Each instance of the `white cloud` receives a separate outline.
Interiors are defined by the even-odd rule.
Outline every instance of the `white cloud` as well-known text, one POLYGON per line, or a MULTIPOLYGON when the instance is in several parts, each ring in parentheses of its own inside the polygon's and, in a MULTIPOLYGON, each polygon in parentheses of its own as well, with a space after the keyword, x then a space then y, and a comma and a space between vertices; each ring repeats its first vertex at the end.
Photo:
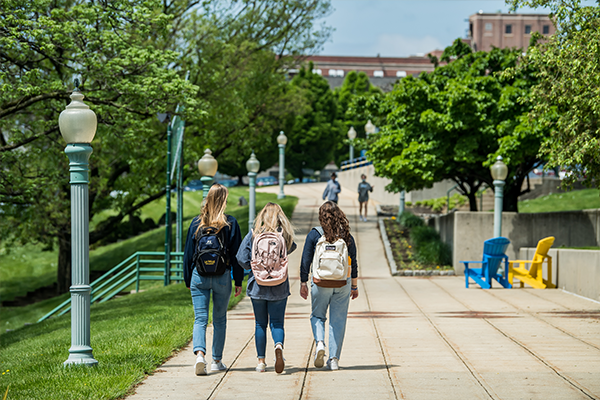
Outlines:
POLYGON ((369 54, 375 54, 379 53, 382 57, 404 57, 417 54, 426 54, 436 49, 443 49, 445 46, 436 38, 429 35, 421 37, 410 37, 399 34, 380 34, 377 38, 375 44, 372 45, 368 51, 369 54))

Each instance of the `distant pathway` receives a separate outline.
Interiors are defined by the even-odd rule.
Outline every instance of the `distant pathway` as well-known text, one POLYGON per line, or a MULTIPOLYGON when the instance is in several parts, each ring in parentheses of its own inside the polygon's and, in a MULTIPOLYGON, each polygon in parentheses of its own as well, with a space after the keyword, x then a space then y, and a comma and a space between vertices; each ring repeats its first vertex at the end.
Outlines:
MULTIPOLYGON (((290 256, 291 292, 286 313, 285 374, 274 374, 272 343, 267 346, 267 373, 255 373, 254 323, 251 304, 248 297, 229 313, 224 362, 230 367, 228 371, 198 377, 193 374, 194 357, 189 346, 159 368, 157 373, 147 378, 128 399, 279 399, 461 399, 600 399, 600 309, 599 304, 556 290, 517 289, 513 290, 465 288, 462 277, 391 277, 372 208, 369 222, 359 222, 356 194, 343 190, 340 204, 348 216, 359 248, 360 297, 351 302, 349 318, 339 371, 318 370, 312 366, 313 343, 309 320, 310 302, 299 297, 299 263, 306 233, 319 222, 317 214, 324 183, 286 186, 286 193, 300 198, 293 216, 293 222, 297 228, 299 249, 290 256)), ((261 189, 276 192, 276 187, 261 189)))

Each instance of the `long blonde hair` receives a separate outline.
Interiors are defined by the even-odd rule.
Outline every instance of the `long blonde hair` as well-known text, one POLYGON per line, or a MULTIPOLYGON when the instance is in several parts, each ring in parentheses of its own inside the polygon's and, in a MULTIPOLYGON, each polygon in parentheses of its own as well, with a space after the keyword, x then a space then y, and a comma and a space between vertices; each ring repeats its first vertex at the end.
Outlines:
POLYGON ((282 235, 286 243, 289 252, 294 242, 294 232, 292 224, 290 223, 285 214, 279 205, 275 203, 269 202, 265 206, 258 214, 254 222, 253 235, 258 235, 265 232, 277 232, 280 227, 282 230, 282 235))
POLYGON ((200 223, 195 233, 197 237, 202 228, 207 227, 215 227, 219 231, 224 227, 229 225, 226 215, 224 213, 227 204, 228 192, 228 188, 215 182, 210 189, 203 204, 200 216, 200 223))

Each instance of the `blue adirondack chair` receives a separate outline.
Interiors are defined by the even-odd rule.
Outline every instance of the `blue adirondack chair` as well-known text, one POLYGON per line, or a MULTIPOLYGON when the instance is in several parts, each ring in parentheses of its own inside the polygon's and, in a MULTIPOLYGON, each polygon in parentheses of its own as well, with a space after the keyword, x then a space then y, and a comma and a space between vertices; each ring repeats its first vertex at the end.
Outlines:
POLYGON ((505 253, 510 241, 506 238, 500 237, 489 239, 484 242, 483 257, 483 261, 459 261, 465 265, 465 276, 466 288, 469 288, 469 277, 477 283, 484 289, 491 289, 493 278, 505 288, 513 288, 508 279, 508 274, 509 266, 508 257, 505 253), (505 263, 503 274, 497 273, 502 261, 505 263), (469 264, 482 264, 481 268, 470 268, 469 264))

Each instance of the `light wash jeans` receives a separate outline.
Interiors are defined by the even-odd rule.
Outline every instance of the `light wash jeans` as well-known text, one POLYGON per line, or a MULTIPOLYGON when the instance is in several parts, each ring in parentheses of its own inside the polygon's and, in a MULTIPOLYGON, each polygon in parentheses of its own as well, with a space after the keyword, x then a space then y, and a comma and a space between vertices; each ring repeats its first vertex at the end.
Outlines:
POLYGON ((202 276, 194 269, 192 276, 190 287, 194 310, 195 318, 193 329, 193 352, 201 351, 206 354, 206 328, 208 323, 210 298, 212 291, 213 309, 212 318, 213 330, 212 359, 221 361, 226 334, 227 310, 232 288, 231 276, 228 271, 220 276, 202 276))
POLYGON ((280 343, 283 345, 285 336, 284 329, 284 322, 287 298, 281 300, 275 301, 251 299, 255 316, 256 327, 255 328, 255 342, 257 353, 257 358, 265 358, 266 346, 266 335, 267 325, 269 324, 274 344, 280 343))
POLYGON ((345 332, 351 289, 351 278, 348 278, 346 285, 340 288, 326 288, 320 287, 311 282, 311 303, 312 307, 311 320, 311 324, 315 341, 324 341, 325 337, 325 323, 327 320, 327 310, 329 307, 329 358, 340 358, 345 332))

